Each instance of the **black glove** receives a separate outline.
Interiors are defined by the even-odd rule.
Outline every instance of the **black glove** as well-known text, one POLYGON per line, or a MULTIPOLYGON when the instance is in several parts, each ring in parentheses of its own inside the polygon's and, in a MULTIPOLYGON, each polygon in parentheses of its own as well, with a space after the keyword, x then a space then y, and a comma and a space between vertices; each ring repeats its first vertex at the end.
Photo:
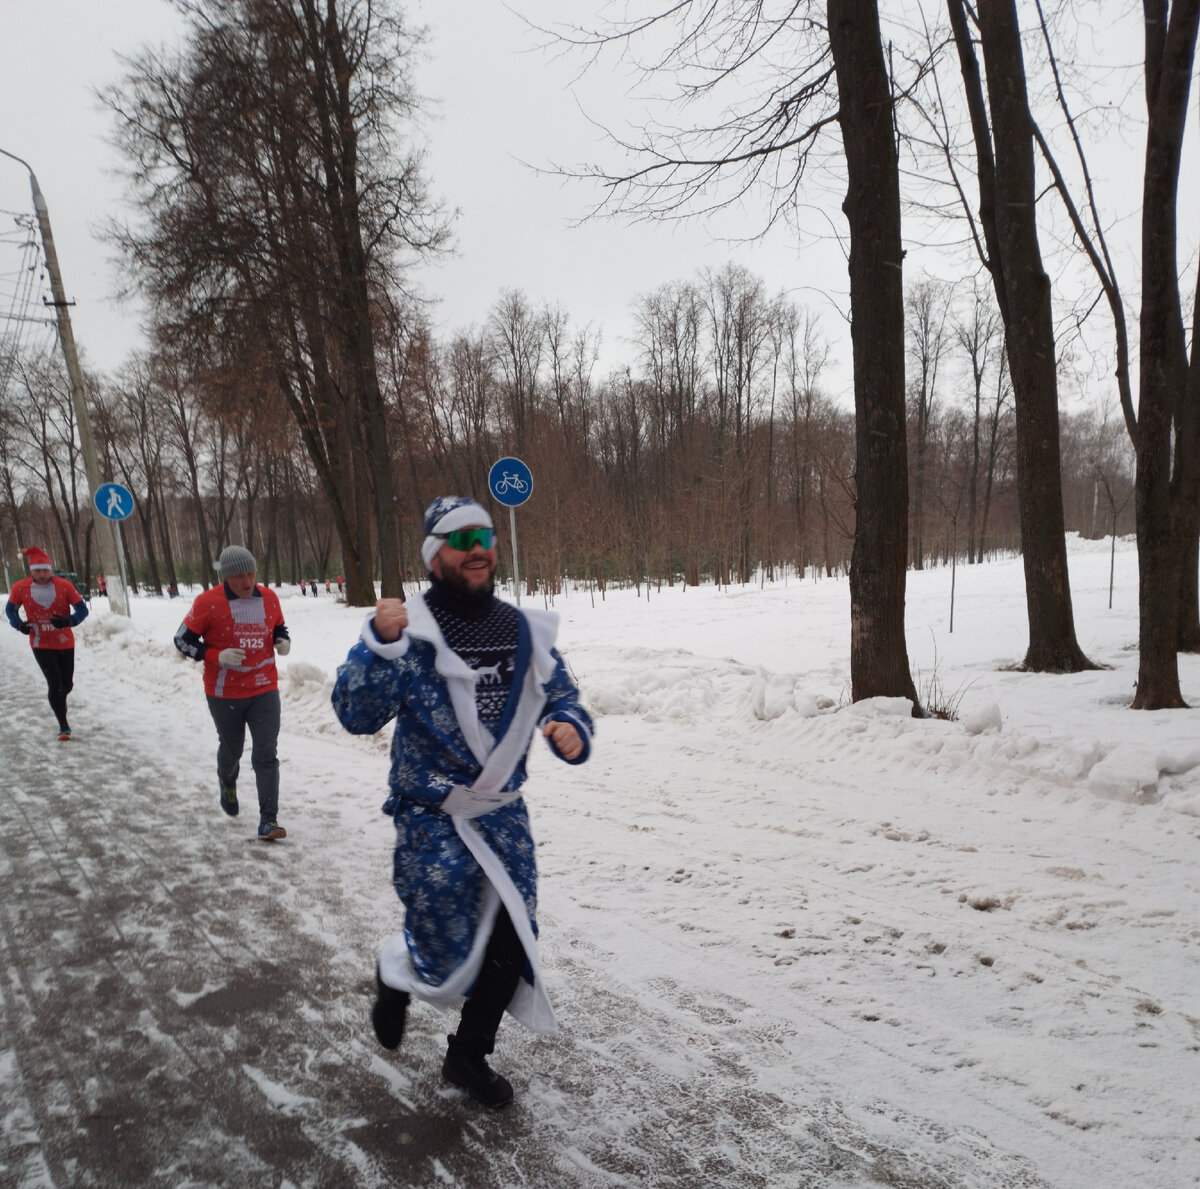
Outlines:
POLYGON ((32 631, 32 625, 27 621, 22 620, 18 623, 17 628, 22 634, 29 635, 32 631))
POLYGON ((57 629, 67 628, 72 625, 69 616, 59 615, 53 615, 50 620, 51 626, 57 629))

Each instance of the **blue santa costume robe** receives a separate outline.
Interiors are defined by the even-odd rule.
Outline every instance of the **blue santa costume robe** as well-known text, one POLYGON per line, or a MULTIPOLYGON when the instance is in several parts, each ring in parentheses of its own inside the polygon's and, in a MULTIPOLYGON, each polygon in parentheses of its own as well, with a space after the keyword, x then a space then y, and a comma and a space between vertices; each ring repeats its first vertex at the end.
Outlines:
POLYGON ((521 789, 526 777, 525 760, 534 731, 549 720, 567 721, 577 728, 585 749, 572 763, 584 763, 590 752, 592 723, 554 645, 559 617, 553 612, 518 609, 518 645, 508 703, 494 736, 479 719, 474 693, 478 675, 448 646, 421 594, 406 603, 410 623, 395 643, 381 642, 367 619, 358 642, 339 669, 332 702, 340 722, 354 734, 373 734, 395 718, 388 800, 384 806, 397 825, 393 883, 406 908, 404 932, 383 944, 378 965, 383 982, 440 1007, 456 1007, 469 994, 478 974, 499 906, 503 902, 525 951, 527 966, 507 1011, 534 1032, 553 1033, 557 1026, 536 959, 536 853, 521 789))

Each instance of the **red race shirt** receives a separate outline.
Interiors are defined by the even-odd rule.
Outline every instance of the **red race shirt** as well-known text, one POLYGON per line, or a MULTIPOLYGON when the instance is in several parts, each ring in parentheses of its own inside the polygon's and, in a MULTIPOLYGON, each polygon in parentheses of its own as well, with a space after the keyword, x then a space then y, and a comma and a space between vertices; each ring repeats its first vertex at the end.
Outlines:
POLYGON ((268 588, 258 585, 250 598, 228 597, 227 586, 223 583, 198 595, 183 622, 186 628, 202 638, 207 650, 204 659, 204 682, 206 695, 223 698, 245 698, 278 688, 278 680, 274 648, 274 628, 284 622, 278 597, 268 588), (242 648, 246 654, 243 664, 237 668, 221 667, 217 658, 220 651, 227 648, 242 648))
POLYGON ((61 650, 73 649, 75 641, 71 627, 56 629, 50 625, 51 616, 70 616, 72 608, 82 597, 70 581, 54 575, 49 584, 34 584, 31 578, 23 578, 13 584, 8 601, 24 610, 26 619, 34 627, 28 638, 33 649, 61 650))

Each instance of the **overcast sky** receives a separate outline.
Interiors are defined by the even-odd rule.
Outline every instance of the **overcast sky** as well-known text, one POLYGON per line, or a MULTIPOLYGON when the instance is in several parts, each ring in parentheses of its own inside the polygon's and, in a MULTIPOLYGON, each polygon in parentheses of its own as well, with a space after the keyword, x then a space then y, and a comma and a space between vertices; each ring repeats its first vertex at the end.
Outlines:
MULTIPOLYGON (((764 243, 738 245, 699 225, 667 227, 595 221, 575 226, 599 196, 589 185, 540 174, 529 166, 595 161, 604 153, 600 135, 580 109, 571 87, 594 119, 620 108, 627 81, 609 71, 577 79, 579 62, 559 60, 539 48, 539 37, 498 0, 418 0, 407 8, 414 22, 430 26, 428 57, 418 76, 419 89, 431 98, 428 167, 435 193, 462 213, 456 225, 457 255, 423 272, 424 291, 440 299, 434 318, 443 333, 482 323, 503 288, 519 288, 533 301, 564 305, 575 324, 603 329, 605 364, 617 364, 627 352, 630 301, 669 280, 693 278, 700 268, 737 260, 763 279, 770 293, 788 289, 795 301, 818 308, 837 355, 849 357, 836 295, 845 289, 845 265, 836 242, 800 254, 791 238, 780 233, 764 243), (834 303, 821 295, 832 288, 834 303)), ((94 233, 104 218, 121 212, 121 185, 110 173, 109 118, 95 103, 91 89, 116 80, 120 69, 114 54, 175 37, 176 17, 163 0, 0 0, 0 147, 29 161, 46 196, 77 339, 93 367, 112 369, 141 342, 137 311, 117 308, 111 300, 118 282, 107 250, 94 233)), ((29 210, 29 179, 19 165, 0 156, 0 211, 29 210)), ((524 0, 517 7, 535 18, 564 10, 549 0, 524 0)), ((726 222, 725 236, 749 235, 759 226, 754 214, 726 222)))
MULTIPOLYGON (((728 213, 718 226, 579 222, 600 197, 592 184, 555 178, 530 167, 615 161, 593 120, 617 125, 635 108, 626 97, 629 80, 608 64, 579 77, 580 61, 545 52, 537 35, 499 0, 411 0, 407 10, 413 23, 429 25, 430 37, 417 88, 429 97, 428 170, 434 193, 462 213, 456 225, 457 255, 422 273, 424 292, 439 299, 434 320, 442 335, 483 322, 503 288, 519 288, 535 303, 562 304, 577 327, 589 323, 604 334, 603 368, 620 364, 629 356, 630 304, 637 296, 731 260, 743 264, 767 286, 818 313, 833 354, 825 385, 832 394, 849 399, 850 349, 845 319, 846 265, 834 232, 844 232, 838 183, 819 177, 829 215, 806 217, 806 244, 782 227, 761 243, 734 242, 759 230, 762 210, 728 213)), ((178 20, 164 0, 0 0, 0 147, 26 158, 38 175, 51 215, 77 338, 93 366, 111 370, 141 342, 137 310, 117 309, 111 300, 118 280, 95 230, 105 217, 121 213, 121 194, 106 139, 111 123, 92 97, 92 89, 117 80, 120 70, 115 54, 177 38, 178 20)), ((1141 75, 1125 74, 1117 100, 1138 118, 1111 134, 1092 160, 1103 202, 1117 217, 1115 249, 1129 300, 1135 301, 1140 162, 1141 75)), ((1180 193, 1180 261, 1186 294, 1194 282, 1197 212, 1196 122, 1189 126, 1188 163, 1180 193)), ((1093 362, 1074 352, 1084 379, 1063 391, 1111 388, 1111 333, 1097 330, 1093 362)), ((954 263, 922 246, 920 232, 906 215, 906 282, 929 270, 945 276, 954 263)), ((512 0, 513 5, 537 24, 600 8, 599 0, 512 0)), ((19 165, 0 157, 0 211, 29 210, 28 179, 19 165)), ((1106 39, 1124 45, 1119 29, 1079 24, 1082 56, 1113 56, 1095 48, 1106 39)), ((1056 315, 1064 318, 1066 288, 1056 276, 1056 315)), ((0 239, 0 274, 13 254, 0 239)), ((1140 43, 1128 55, 1136 65, 1140 43)))

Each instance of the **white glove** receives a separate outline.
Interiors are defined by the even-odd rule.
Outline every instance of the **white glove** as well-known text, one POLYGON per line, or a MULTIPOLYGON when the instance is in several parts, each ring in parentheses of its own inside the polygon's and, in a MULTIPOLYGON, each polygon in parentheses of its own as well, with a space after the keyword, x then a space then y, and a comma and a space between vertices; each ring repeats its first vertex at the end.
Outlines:
POLYGON ((219 664, 223 667, 236 667, 241 666, 245 658, 245 650, 238 648, 227 648, 220 651, 218 655, 219 664))
POLYGON ((281 656, 286 656, 290 652, 291 642, 289 638, 284 637, 274 642, 275 653, 281 656))

